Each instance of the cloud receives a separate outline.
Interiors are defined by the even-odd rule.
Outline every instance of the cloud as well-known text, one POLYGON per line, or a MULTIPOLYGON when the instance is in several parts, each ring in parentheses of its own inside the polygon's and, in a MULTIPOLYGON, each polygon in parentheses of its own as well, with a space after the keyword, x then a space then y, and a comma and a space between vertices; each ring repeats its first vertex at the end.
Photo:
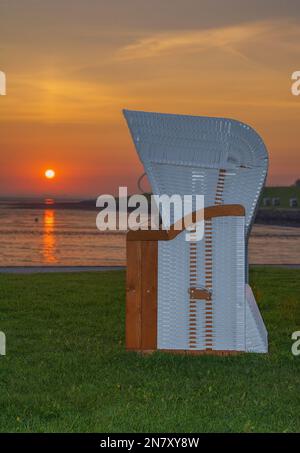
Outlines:
POLYGON ((236 54, 243 58, 247 58, 241 51, 241 47, 250 43, 258 41, 277 39, 281 36, 290 36, 294 38, 300 35, 299 29, 299 25, 290 21, 264 21, 226 27, 202 30, 167 32, 163 32, 140 38, 134 42, 119 49, 116 54, 115 58, 122 61, 145 59, 166 56, 181 53, 194 53, 203 52, 212 49, 219 49, 229 53, 236 54))

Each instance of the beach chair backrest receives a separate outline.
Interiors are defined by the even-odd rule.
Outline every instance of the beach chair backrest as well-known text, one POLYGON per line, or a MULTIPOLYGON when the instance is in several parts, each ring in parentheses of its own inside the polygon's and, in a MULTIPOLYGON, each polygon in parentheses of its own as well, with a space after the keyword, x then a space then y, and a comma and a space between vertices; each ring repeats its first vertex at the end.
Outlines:
POLYGON ((230 119, 154 113, 124 110, 124 114, 139 156, 143 164, 151 185, 154 194, 203 194, 205 206, 210 206, 219 202, 223 204, 235 203, 244 205, 246 212, 246 229, 250 228, 257 203, 267 175, 268 157, 266 148, 261 138, 250 126, 235 120, 230 119))

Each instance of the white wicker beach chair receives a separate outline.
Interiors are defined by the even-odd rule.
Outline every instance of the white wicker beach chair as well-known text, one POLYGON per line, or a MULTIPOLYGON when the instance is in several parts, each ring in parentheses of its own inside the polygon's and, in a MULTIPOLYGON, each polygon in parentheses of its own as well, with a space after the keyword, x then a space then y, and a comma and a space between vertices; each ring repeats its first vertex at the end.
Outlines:
POLYGON ((262 140, 252 128, 238 121, 229 119, 153 113, 125 110, 124 114, 139 156, 143 164, 154 194, 181 194, 203 194, 206 213, 203 240, 186 242, 184 230, 170 239, 153 232, 128 232, 128 266, 136 266, 134 270, 128 267, 127 280, 127 309, 126 340, 128 349, 145 350, 161 349, 162 350, 219 353, 242 351, 265 353, 268 349, 267 332, 252 292, 248 284, 247 244, 259 197, 266 178, 268 163, 267 150, 262 140), (149 256, 149 243, 154 246, 149 256), (144 250, 146 257, 144 263, 141 255, 144 250), (139 242, 139 248, 133 241, 139 242), (157 241, 157 253, 154 245, 157 241))

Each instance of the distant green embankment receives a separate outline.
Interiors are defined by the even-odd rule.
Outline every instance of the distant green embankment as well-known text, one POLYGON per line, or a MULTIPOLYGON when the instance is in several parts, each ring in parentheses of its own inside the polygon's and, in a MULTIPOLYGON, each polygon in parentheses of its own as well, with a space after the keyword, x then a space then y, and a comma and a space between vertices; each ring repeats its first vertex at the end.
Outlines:
POLYGON ((288 187, 268 187, 264 188, 260 201, 259 209, 256 216, 255 223, 288 226, 300 226, 300 187, 296 186, 290 186, 288 187))
POLYGON ((285 187, 265 187, 263 191, 260 203, 260 208, 264 208, 273 209, 275 208, 280 209, 300 209, 300 187, 296 186, 289 186, 285 187))

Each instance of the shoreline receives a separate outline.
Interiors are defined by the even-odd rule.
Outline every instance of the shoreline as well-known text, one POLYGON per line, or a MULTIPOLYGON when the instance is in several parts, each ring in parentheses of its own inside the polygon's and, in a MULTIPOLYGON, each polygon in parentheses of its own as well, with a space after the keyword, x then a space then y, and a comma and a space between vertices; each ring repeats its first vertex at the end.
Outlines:
POLYGON ((279 226, 286 227, 300 227, 300 209, 267 209, 259 208, 255 217, 254 224, 258 225, 259 224, 279 226))

